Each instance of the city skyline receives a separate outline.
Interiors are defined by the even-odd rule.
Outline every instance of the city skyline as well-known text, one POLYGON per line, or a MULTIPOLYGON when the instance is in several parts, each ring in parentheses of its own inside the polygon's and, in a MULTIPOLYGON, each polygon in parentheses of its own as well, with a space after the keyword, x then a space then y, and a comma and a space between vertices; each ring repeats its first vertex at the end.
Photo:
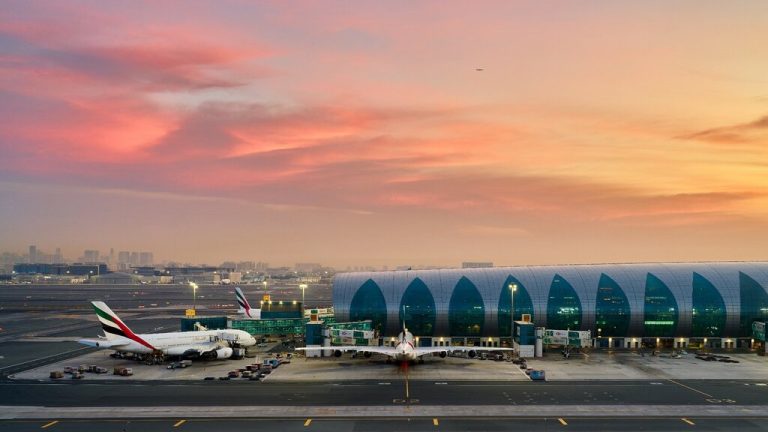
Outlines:
POLYGON ((330 266, 458 265, 465 261, 494 262, 497 266, 576 263, 762 260, 768 236, 768 54, 768 9, 764 3, 638 2, 587 3, 495 2, 295 3, 187 2, 181 12, 176 3, 37 3, 9 1, 0 16, 0 201, 0 248, 25 252, 30 244, 72 256, 86 250, 154 251, 154 259, 214 264, 232 259, 259 259, 274 263, 320 262, 330 266))

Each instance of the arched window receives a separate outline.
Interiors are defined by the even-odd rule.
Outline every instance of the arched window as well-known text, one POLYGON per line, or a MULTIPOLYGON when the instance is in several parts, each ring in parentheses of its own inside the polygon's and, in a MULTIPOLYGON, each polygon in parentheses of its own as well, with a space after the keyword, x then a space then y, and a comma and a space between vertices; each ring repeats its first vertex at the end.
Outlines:
POLYGON ((530 314, 533 319, 533 307, 531 298, 525 286, 512 276, 510 275, 504 283, 501 289, 498 308, 498 326, 499 336, 504 337, 508 337, 511 333, 511 323, 510 308, 512 300, 510 285, 516 285, 516 290, 514 294, 514 320, 520 320, 523 314, 530 314))
POLYGON ((716 287, 708 280, 699 274, 694 272, 693 274, 692 295, 692 335, 696 337, 722 337, 724 332, 726 321, 726 311, 724 301, 716 287))
POLYGON ((630 319, 630 306, 626 295, 619 285, 615 281, 605 274, 601 274, 597 290, 596 305, 596 331, 595 335, 607 337, 627 336, 630 319))
POLYGON ((372 327, 381 334, 386 330, 387 316, 387 312, 385 299, 379 287, 373 280, 369 279, 358 289, 353 298, 350 307, 350 321, 372 320, 372 327))
POLYGON ((678 319, 678 305, 671 291, 659 278, 648 272, 646 281, 644 311, 644 335, 650 337, 674 337, 677 329, 678 319))
POLYGON ((740 303, 741 307, 740 322, 740 337, 752 337, 752 322, 757 320, 764 321, 768 321, 768 294, 764 288, 759 283, 749 276, 741 272, 739 273, 740 287, 740 303))
POLYGON ((547 327, 553 329, 566 330, 564 329, 576 330, 580 330, 582 305, 579 298, 570 283, 559 275, 555 275, 550 288, 547 309, 547 327))
POLYGON ((454 288, 449 305, 449 330, 451 336, 481 336, 483 330, 485 315, 483 299, 474 284, 467 277, 462 277, 454 288))
POLYGON ((399 315, 401 324, 404 320, 409 331, 416 336, 432 336, 434 331, 436 316, 436 310, 434 298, 425 283, 421 279, 417 278, 410 283, 401 300, 399 315))

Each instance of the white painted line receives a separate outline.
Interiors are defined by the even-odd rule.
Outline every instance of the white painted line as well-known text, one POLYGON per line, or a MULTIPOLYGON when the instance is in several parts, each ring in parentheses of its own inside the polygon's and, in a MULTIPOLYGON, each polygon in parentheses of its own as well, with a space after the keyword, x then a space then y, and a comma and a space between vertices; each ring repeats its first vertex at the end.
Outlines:
POLYGON ((688 386, 680 383, 671 379, 667 379, 669 381, 680 386, 708 397, 708 398, 712 398, 713 396, 704 392, 701 391, 688 386))
MULTIPOLYGON (((47 360, 54 357, 61 356, 88 349, 91 347, 84 347, 69 351, 35 359, 30 360, 18 363, 11 365, 0 367, 0 369, 6 369, 11 368, 29 363, 47 360)), ((64 359, 61 360, 64 361, 64 359)), ((32 367, 35 368, 37 367, 32 367)))

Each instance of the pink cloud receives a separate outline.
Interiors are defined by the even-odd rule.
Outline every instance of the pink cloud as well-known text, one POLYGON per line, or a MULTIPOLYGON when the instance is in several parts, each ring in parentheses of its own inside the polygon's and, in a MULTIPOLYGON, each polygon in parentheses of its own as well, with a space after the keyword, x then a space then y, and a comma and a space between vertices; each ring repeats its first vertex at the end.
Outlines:
POLYGON ((703 141, 724 144, 757 144, 764 148, 766 140, 768 140, 768 116, 765 116, 749 122, 729 126, 717 127, 680 136, 678 138, 682 139, 703 141))

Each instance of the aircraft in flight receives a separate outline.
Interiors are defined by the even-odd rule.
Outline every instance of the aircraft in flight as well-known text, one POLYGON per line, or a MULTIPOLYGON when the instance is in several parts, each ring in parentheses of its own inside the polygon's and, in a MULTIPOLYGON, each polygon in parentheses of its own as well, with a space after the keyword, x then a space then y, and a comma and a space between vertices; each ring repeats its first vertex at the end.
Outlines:
POLYGON ((336 346, 316 348, 312 347, 294 348, 301 351, 323 349, 330 349, 334 350, 334 356, 339 357, 345 352, 362 352, 365 357, 369 357, 373 354, 383 354, 396 361, 412 361, 421 360, 422 356, 431 354, 438 353, 441 358, 445 358, 449 352, 462 351, 467 352, 470 358, 474 358, 478 351, 512 351, 513 348, 454 346, 428 347, 416 347, 414 343, 414 337, 403 321, 403 328, 398 337, 398 341, 397 345, 393 347, 383 346, 336 346))
POLYGON ((148 334, 136 334, 103 302, 95 300, 92 304, 105 335, 95 339, 82 339, 77 342, 88 346, 130 353, 172 356, 179 356, 183 358, 220 359, 230 358, 233 354, 233 347, 245 347, 257 344, 255 338, 245 331, 228 329, 222 330, 210 330, 148 334))

